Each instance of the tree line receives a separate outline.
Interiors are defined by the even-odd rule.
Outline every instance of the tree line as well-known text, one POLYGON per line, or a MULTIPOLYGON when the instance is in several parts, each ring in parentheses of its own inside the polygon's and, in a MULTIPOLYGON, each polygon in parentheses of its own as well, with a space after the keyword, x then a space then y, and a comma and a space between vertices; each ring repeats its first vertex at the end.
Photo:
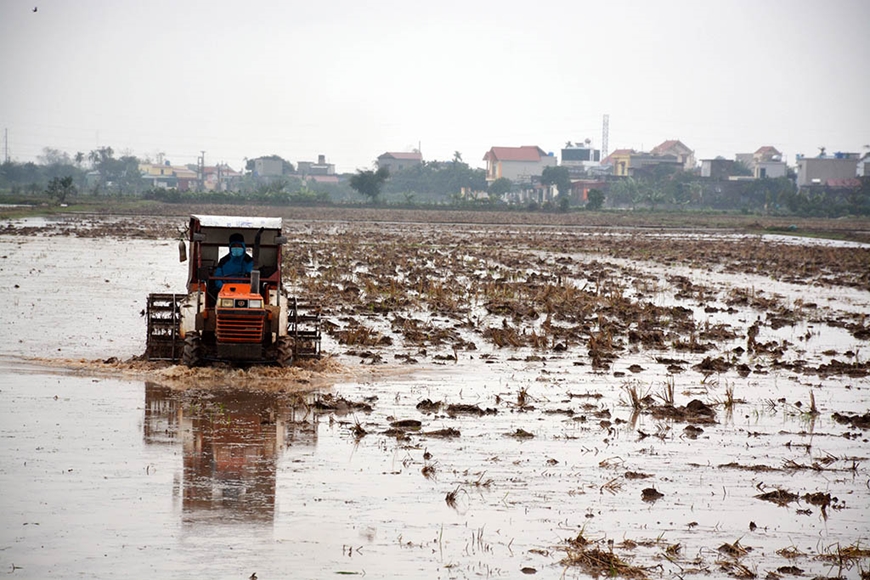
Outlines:
MULTIPOLYGON (((139 171, 140 159, 128 153, 117 155, 111 147, 100 147, 89 152, 72 155, 46 147, 35 163, 7 161, 0 165, 0 191, 13 196, 43 196, 62 204, 81 194, 96 196, 135 196, 168 203, 249 203, 278 205, 344 203, 481 206, 490 208, 507 207, 506 195, 529 186, 501 178, 487 184, 484 170, 470 167, 456 151, 451 161, 427 161, 391 174, 385 169, 360 170, 331 184, 303 179, 289 162, 275 155, 266 158, 281 160, 284 175, 258 180, 253 174, 253 161, 249 161, 244 176, 235 182, 231 191, 183 191, 150 187, 139 171)), ((819 186, 798 190, 792 179, 784 178, 726 181, 701 178, 694 174, 660 166, 636 177, 607 177, 600 187, 588 191, 586 201, 571 199, 571 176, 565 166, 556 166, 543 169, 539 184, 556 189, 556 198, 543 204, 529 203, 521 209, 559 211, 614 209, 651 210, 735 210, 747 213, 819 216, 870 215, 870 178, 860 178, 860 187, 848 189, 819 186)))

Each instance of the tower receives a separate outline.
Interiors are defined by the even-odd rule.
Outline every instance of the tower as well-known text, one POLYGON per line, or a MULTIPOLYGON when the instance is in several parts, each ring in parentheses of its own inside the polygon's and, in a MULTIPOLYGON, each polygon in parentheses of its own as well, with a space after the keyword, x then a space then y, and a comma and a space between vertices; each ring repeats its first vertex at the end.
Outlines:
POLYGON ((606 158, 609 152, 608 150, 609 126, 609 114, 603 114, 602 132, 601 155, 602 159, 606 158))

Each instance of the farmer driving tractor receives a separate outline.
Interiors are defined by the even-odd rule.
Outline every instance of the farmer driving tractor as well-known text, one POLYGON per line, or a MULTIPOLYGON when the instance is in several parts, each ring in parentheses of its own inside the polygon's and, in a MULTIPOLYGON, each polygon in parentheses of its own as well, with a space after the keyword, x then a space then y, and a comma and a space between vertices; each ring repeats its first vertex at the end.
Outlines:
MULTIPOLYGON (((239 233, 233 233, 229 239, 229 253, 220 260, 213 276, 217 278, 238 276, 243 277, 250 274, 253 268, 253 258, 246 253, 246 247, 243 235, 239 233)), ((221 289, 223 285, 223 280, 215 280, 215 285, 217 290, 221 289)))

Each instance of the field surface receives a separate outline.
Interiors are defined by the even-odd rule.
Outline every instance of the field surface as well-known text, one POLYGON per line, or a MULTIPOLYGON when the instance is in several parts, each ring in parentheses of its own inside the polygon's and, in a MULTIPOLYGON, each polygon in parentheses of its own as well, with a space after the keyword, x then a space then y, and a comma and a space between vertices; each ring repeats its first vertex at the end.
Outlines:
POLYGON ((71 215, 0 222, 0 289, 8 301, 0 317, 0 418, 0 569, 15 578, 250 578, 320 577, 346 575, 399 578, 541 577, 710 578, 867 578, 870 573, 870 357, 870 250, 864 222, 761 222, 735 217, 685 217, 658 224, 622 216, 570 218, 444 214, 301 210, 285 216, 284 282, 289 293, 322 306, 325 357, 290 369, 187 368, 143 361, 145 322, 141 314, 148 293, 184 291, 187 265, 178 263, 177 242, 184 216, 71 215), (785 235, 835 232, 837 240, 785 235))

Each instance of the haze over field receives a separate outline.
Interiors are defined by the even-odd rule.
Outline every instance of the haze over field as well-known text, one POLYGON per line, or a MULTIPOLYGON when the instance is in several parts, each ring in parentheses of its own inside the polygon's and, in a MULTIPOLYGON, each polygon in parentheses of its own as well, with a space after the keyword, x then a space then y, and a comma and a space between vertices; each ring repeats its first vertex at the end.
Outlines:
POLYGON ((239 170, 245 159, 274 153, 294 162, 325 154, 341 173, 369 167, 380 153, 421 147, 425 159, 451 160, 455 151, 477 168, 489 147, 534 144, 556 153, 565 142, 590 138, 600 147, 603 114, 610 115, 609 148, 647 149, 674 137, 695 149, 697 159, 728 156, 773 144, 793 163, 795 153, 859 151, 870 142, 870 80, 864 65, 870 53, 870 4, 864 0, 727 2, 659 1, 584 2, 560 0, 537 4, 512 0, 360 3, 346 0, 229 2, 225 0, 124 2, 96 0, 78 2, 5 0, 0 5, 0 130, 6 130, 2 153, 17 161, 34 161, 46 146, 72 153, 108 146, 145 158, 163 151, 174 164, 193 163, 204 149, 207 163, 226 162, 239 170))

